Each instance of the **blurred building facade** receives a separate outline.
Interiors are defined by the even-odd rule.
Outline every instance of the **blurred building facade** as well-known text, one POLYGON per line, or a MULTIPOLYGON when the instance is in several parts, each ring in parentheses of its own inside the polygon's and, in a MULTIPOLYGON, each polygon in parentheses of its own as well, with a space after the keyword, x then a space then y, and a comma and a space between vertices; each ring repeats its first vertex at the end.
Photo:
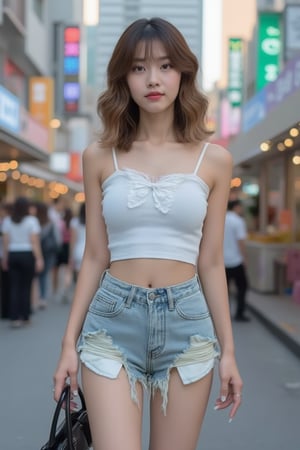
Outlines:
MULTIPOLYGON (((222 54, 227 62, 220 85, 211 93, 215 107, 212 116, 216 131, 214 138, 216 142, 224 143, 233 155, 234 163, 234 177, 232 181, 232 196, 240 196, 244 201, 249 226, 250 238, 248 245, 250 282, 253 288, 266 292, 274 292, 276 285, 275 264, 284 263, 283 258, 288 248, 300 246, 300 67, 300 36, 299 32, 300 8, 300 1, 268 0, 254 2, 255 10, 255 18, 252 27, 244 13, 235 17, 234 8, 231 12, 231 25, 227 39, 223 38, 228 51, 222 54), (245 24, 246 35, 240 32, 234 25, 239 21, 245 24)), ((222 5, 225 11, 230 2, 232 7, 241 3, 237 0, 225 0, 222 5)), ((228 15, 224 12, 223 17, 228 15)))
POLYGON ((89 128, 89 118, 81 104, 78 95, 78 109, 70 111, 63 110, 67 81, 71 81, 68 87, 79 93, 82 80, 81 67, 84 61, 80 61, 81 41, 70 43, 74 53, 64 54, 66 46, 64 39, 65 28, 78 29, 78 37, 82 28, 82 0, 51 1, 31 0, 0 0, 0 187, 0 199, 12 200, 20 194, 35 199, 49 200, 62 195, 74 196, 82 191, 81 170, 76 157, 77 166, 73 168, 72 153, 82 151, 88 140, 89 128), (74 68, 78 67, 78 75, 76 80, 74 68), (76 90, 75 80, 78 84, 76 90))

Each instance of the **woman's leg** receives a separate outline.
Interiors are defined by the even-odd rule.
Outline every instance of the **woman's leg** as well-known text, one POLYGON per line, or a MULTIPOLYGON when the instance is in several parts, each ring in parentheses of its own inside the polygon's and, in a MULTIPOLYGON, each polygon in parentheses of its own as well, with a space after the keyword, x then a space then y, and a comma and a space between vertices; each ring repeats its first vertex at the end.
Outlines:
POLYGON ((40 300, 44 300, 46 299, 46 295, 47 281, 48 272, 44 269, 43 271, 38 274, 39 285, 40 293, 40 300))
MULTIPOLYGON (((34 277, 35 279, 35 285, 37 288, 37 277, 35 277, 35 260, 33 254, 30 252, 25 252, 21 256, 20 260, 21 266, 20 286, 19 287, 21 294, 21 309, 22 317, 25 322, 28 322, 31 314, 31 297, 34 277)), ((37 299, 37 294, 35 294, 35 295, 37 299)))
POLYGON ((200 380, 188 385, 183 385, 177 370, 173 369, 170 375, 168 394, 168 401, 166 415, 163 414, 161 407, 162 399, 159 391, 157 391, 151 401, 151 410, 150 415, 151 419, 150 434, 150 450, 195 450, 196 448, 210 393, 213 375, 213 371, 200 380))
POLYGON ((142 386, 138 382, 136 387, 139 405, 132 400, 130 393, 130 387, 126 373, 124 369, 122 369, 117 379, 110 379, 96 374, 82 365, 82 378, 84 393, 86 401, 93 442, 93 450, 141 450, 142 409, 143 395, 142 386))
POLYGON ((0 269, 1 277, 1 287, 0 285, 1 291, 1 318, 4 319, 10 318, 9 317, 9 278, 8 271, 5 271, 0 269))
POLYGON ((9 308, 9 317, 11 321, 15 321, 20 320, 21 313, 20 308, 20 294, 19 290, 20 282, 20 271, 18 259, 18 255, 14 252, 10 252, 9 255, 9 265, 8 274, 10 287, 9 308))
POLYGON ((50 270, 52 269, 54 262, 54 257, 51 255, 44 255, 44 267, 43 271, 38 274, 40 292, 39 307, 43 309, 47 306, 48 292, 48 286, 49 282, 50 270))
POLYGON ((38 308, 39 304, 39 298, 40 294, 38 281, 38 277, 36 276, 35 275, 31 282, 30 301, 30 313, 34 313, 38 308))

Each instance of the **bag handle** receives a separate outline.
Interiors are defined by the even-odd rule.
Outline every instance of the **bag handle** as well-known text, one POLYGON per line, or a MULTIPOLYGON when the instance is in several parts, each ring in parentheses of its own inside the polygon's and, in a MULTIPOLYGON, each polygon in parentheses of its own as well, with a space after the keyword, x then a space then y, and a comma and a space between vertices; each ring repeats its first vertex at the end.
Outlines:
MULTIPOLYGON (((66 450, 74 450, 72 438, 72 428, 71 409, 70 405, 71 399, 71 392, 70 385, 67 384, 64 388, 58 401, 55 410, 50 430, 50 435, 48 443, 50 449, 54 448, 55 438, 58 422, 59 417, 62 407, 62 406, 65 401, 65 418, 67 441, 67 446, 68 446, 66 450)), ((81 409, 86 409, 86 405, 82 391, 79 386, 78 392, 81 402, 81 409)))

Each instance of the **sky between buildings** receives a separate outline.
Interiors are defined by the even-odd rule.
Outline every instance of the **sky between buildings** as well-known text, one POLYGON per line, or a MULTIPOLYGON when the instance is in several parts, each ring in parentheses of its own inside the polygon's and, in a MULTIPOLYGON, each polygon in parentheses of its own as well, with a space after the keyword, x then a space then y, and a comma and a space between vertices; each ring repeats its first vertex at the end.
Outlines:
POLYGON ((205 90, 210 90, 215 81, 219 80, 221 68, 221 27, 222 5, 222 0, 204 0, 203 7, 203 53, 202 60, 203 86, 205 90))

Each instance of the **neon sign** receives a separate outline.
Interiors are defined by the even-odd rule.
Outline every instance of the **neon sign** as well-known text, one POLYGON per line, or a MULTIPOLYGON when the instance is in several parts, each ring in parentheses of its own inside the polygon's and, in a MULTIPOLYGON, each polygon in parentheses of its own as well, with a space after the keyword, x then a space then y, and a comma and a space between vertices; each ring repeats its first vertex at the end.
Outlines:
POLYGON ((80 82, 79 78, 80 70, 80 30, 78 26, 66 26, 64 30, 64 51, 63 72, 64 78, 63 87, 64 109, 64 113, 77 113, 79 109, 80 91, 80 82))

